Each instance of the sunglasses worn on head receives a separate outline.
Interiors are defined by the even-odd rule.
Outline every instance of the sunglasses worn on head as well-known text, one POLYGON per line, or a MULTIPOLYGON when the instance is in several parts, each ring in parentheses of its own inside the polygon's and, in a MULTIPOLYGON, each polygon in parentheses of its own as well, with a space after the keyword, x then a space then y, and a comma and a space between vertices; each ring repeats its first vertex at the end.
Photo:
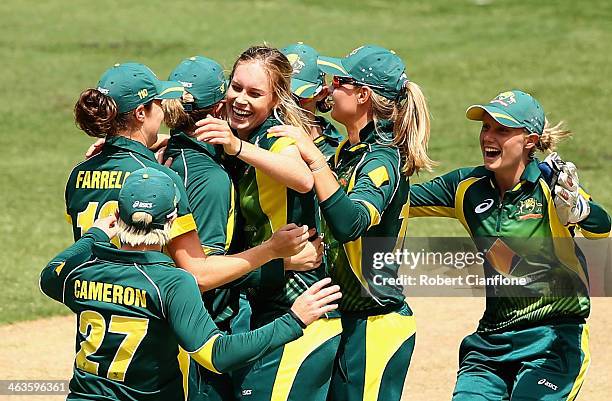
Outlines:
POLYGON ((354 79, 355 78, 347 77, 333 76, 332 79, 332 84, 334 88, 338 88, 346 84, 357 86, 366 86, 371 88, 375 88, 382 89, 382 87, 378 85, 376 85, 361 83, 354 79))

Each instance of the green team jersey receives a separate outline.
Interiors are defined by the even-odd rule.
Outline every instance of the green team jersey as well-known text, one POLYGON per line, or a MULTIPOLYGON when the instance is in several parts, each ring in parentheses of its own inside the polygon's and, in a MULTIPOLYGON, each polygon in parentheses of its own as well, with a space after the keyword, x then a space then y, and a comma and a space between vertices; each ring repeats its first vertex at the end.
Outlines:
POLYGON ((297 320, 288 314, 257 330, 236 335, 226 335, 217 328, 200 300, 200 293, 194 277, 189 273, 174 266, 172 260, 161 252, 119 250, 110 244, 105 232, 93 227, 74 244, 52 260, 41 272, 40 288, 48 296, 64 304, 77 315, 76 340, 76 355, 69 399, 95 400, 110 399, 142 401, 157 400, 186 400, 188 396, 188 356, 214 373, 226 372, 251 362, 282 345, 300 337, 303 332, 297 320))
POLYGON ((322 134, 313 141, 318 148, 324 155, 329 163, 335 154, 336 150, 343 138, 334 125, 322 116, 316 116, 315 119, 317 124, 322 128, 322 134))
MULTIPOLYGON (((196 229, 194 221, 182 181, 175 172, 157 162, 154 153, 139 142, 120 136, 114 136, 107 139, 100 153, 86 160, 74 167, 69 177, 65 190, 66 218, 73 228, 74 239, 78 240, 93 224, 96 219, 106 217, 116 212, 118 195, 123 183, 131 172, 146 167, 152 167, 165 173, 175 181, 181 197, 178 207, 178 216, 172 225, 171 238, 175 237, 196 229)), ((115 238, 114 244, 119 245, 115 238)))
POLYGON ((396 246, 397 237, 403 237, 406 229, 407 205, 409 190, 409 179, 401 173, 402 160, 398 148, 384 144, 392 135, 392 124, 388 121, 380 121, 377 130, 373 121, 361 130, 359 143, 352 145, 346 140, 338 147, 333 168, 341 188, 320 204, 325 223, 325 241, 328 246, 328 258, 332 278, 341 286, 343 294, 340 304, 341 311, 374 313, 399 306, 404 300, 401 287, 375 284, 377 279, 397 277, 398 265, 388 265, 379 270, 372 267, 371 258, 363 258, 364 242, 375 247, 377 252, 391 252, 396 246))
MULTIPOLYGON (((320 220, 316 198, 313 190, 302 194, 288 188, 257 169, 234 158, 228 161, 239 193, 239 208, 244 226, 244 248, 250 248, 260 244, 271 237, 272 233, 287 224, 292 223, 314 227, 320 232, 320 220)), ((253 321, 256 326, 266 322, 286 312, 296 298, 310 286, 326 276, 326 268, 324 262, 319 268, 306 272, 289 272, 285 274, 282 260, 278 259, 262 267, 253 274, 261 274, 260 281, 270 281, 248 289, 247 294, 253 310, 253 321)), ((267 131, 270 127, 283 124, 274 117, 270 117, 249 135, 249 142, 263 149, 276 153, 293 144, 293 139, 268 135, 267 131)))
MULTIPOLYGON (((186 189, 190 207, 196 223, 199 238, 205 253, 209 255, 224 255, 228 250, 234 234, 236 213, 235 200, 235 191, 231 180, 221 163, 221 156, 223 152, 214 146, 194 139, 182 132, 172 131, 165 154, 166 158, 174 158, 171 167, 181 178, 186 189)), ((238 290, 227 285, 223 287, 204 292, 202 296, 206 308, 211 314, 216 324, 225 330, 229 330, 229 321, 237 311, 238 305, 238 290)))
MULTIPOLYGON (((498 274, 526 277, 531 280, 522 290, 519 297, 514 290, 500 286, 488 286, 485 312, 479 324, 478 331, 485 332, 500 330, 521 325, 546 321, 552 318, 586 318, 590 310, 586 264, 583 255, 572 239, 571 229, 562 225, 557 216, 550 186, 544 178, 536 160, 532 160, 526 167, 518 184, 501 197, 493 173, 483 166, 458 169, 424 183, 411 186, 409 216, 414 217, 430 216, 455 218, 460 221, 484 255, 485 276, 490 277, 498 274)), ((599 206, 590 200, 591 214, 579 226, 586 237, 598 237, 607 236, 610 230, 610 220, 607 213, 599 206)))

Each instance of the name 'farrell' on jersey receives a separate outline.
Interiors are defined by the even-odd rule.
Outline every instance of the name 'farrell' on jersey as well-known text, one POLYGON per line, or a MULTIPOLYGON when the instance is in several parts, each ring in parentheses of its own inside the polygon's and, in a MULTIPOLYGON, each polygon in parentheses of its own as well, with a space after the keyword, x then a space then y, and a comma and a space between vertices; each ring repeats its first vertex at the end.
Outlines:
MULTIPOLYGON (((115 213, 118 205, 117 201, 122 184, 131 172, 146 167, 151 167, 162 171, 173 179, 180 193, 180 198, 178 206, 178 217, 172 225, 171 238, 175 237, 196 229, 196 225, 190 210, 188 200, 183 183, 175 172, 157 162, 154 153, 139 142, 120 136, 114 136, 107 139, 100 153, 86 160, 74 167, 67 182, 65 191, 66 213, 66 219, 73 227, 74 241, 78 240, 93 224, 96 219, 106 217, 115 213)), ((113 242, 118 245, 117 239, 113 242)))
MULTIPOLYGON (((455 170, 427 182, 411 186, 409 217, 448 217, 458 219, 473 239, 476 246, 484 255, 484 270, 486 278, 498 275, 530 278, 524 288, 516 289, 487 286, 486 308, 478 328, 479 332, 487 332, 560 318, 584 319, 589 316, 590 304, 588 293, 588 273, 584 256, 574 241, 571 229, 562 225, 557 216, 549 184, 539 168, 538 161, 534 159, 526 167, 517 185, 500 196, 493 173, 482 166, 455 170)), ((606 212, 590 199, 591 215, 578 225, 585 237, 598 238, 608 236, 610 229, 610 219, 606 212)))

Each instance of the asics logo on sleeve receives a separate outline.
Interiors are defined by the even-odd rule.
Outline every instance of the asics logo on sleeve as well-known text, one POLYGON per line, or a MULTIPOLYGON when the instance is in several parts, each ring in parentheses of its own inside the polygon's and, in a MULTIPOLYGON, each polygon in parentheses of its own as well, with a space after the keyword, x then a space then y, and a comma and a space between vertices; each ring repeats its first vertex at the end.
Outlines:
POLYGON ((479 214, 484 212, 488 210, 493 206, 494 200, 490 198, 486 199, 475 207, 474 211, 479 214))
POLYGON ((544 378, 543 378, 538 381, 539 386, 540 385, 543 385, 553 390, 558 390, 558 386, 552 383, 546 379, 544 378))

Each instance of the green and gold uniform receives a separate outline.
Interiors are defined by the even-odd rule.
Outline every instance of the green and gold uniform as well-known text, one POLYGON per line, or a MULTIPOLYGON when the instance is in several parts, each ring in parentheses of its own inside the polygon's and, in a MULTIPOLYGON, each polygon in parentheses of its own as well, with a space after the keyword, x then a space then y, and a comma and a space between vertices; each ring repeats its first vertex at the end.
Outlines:
POLYGON ((123 183, 130 173, 144 167, 151 167, 162 171, 174 179, 181 193, 181 198, 178 208, 178 217, 172 225, 171 237, 173 238, 196 229, 196 225, 190 210, 183 183, 176 173, 156 161, 154 153, 139 142, 120 136, 108 137, 100 153, 86 160, 74 167, 69 177, 65 190, 66 218, 73 228, 74 239, 78 240, 93 224, 96 219, 106 217, 116 212, 118 195, 123 183))
MULTIPOLYGON (((177 173, 185 186, 190 207, 196 223, 201 244, 205 253, 209 255, 222 255, 227 252, 233 237, 235 225, 235 191, 229 175, 221 164, 221 152, 212 145, 198 141, 181 132, 172 132, 165 154, 165 158, 173 158, 171 169, 177 173)), ((204 293, 203 298, 206 307, 218 326, 225 330, 229 330, 229 321, 233 314, 231 306, 231 293, 229 289, 223 288, 204 293)))
POLYGON ((334 125, 322 116, 316 116, 315 118, 316 122, 322 129, 321 135, 313 141, 317 147, 323 154, 326 158, 328 162, 334 157, 336 150, 343 138, 334 125))
POLYGON ((255 331, 236 335, 225 335, 217 328, 201 302, 199 289, 193 276, 185 271, 174 266, 172 260, 162 253, 153 251, 125 251, 114 248, 103 231, 93 227, 74 244, 52 260, 41 272, 40 287, 46 295, 64 304, 77 315, 76 354, 73 377, 70 383, 69 400, 98 400, 103 399, 145 401, 150 400, 188 400, 188 355, 214 373, 226 372, 254 360, 284 344, 300 337, 303 332, 295 318, 287 314, 255 331))
MULTIPOLYGON (((573 400, 580 389, 590 360, 588 345, 588 328, 585 322, 590 310, 586 264, 581 252, 572 239, 572 231, 559 222, 548 182, 542 174, 535 158, 526 166, 519 183, 500 198, 493 172, 481 167, 458 169, 425 183, 411 186, 409 217, 435 216, 457 218, 466 229, 485 258, 484 268, 486 277, 502 274, 529 277, 530 281, 523 289, 522 295, 514 295, 509 288, 487 287, 486 309, 476 332, 465 338, 460 349, 460 366, 453 400, 573 400)), ((610 218, 604 210, 591 200, 591 214, 578 226, 586 237, 596 238, 608 236, 610 229, 610 218)))
MULTIPOLYGON (((170 168, 179 175, 185 186, 190 206, 197 226, 199 238, 206 255, 223 255, 228 251, 235 230, 235 190, 228 174, 221 164, 221 151, 213 145, 198 141, 179 131, 172 131, 164 157, 173 159, 170 168)), ((202 297, 205 307, 218 327, 223 331, 230 332, 230 322, 239 310, 239 289, 229 285, 203 292, 202 297)), ((198 393, 201 399, 212 400, 231 400, 234 393, 230 375, 216 375, 192 361, 192 374, 197 385, 189 390, 191 394, 198 393)))
MULTIPOLYGON (((267 355, 241 374, 239 394, 244 400, 303 400, 307 393, 309 400, 325 400, 341 329, 340 321, 336 318, 322 318, 307 328, 303 338, 267 355)), ((240 213, 244 221, 244 247, 253 247, 270 238, 272 233, 288 223, 320 228, 317 203, 313 191, 301 194, 288 188, 255 168, 235 159, 231 169, 238 190, 240 213)), ((325 264, 309 272, 289 272, 285 274, 282 260, 278 260, 254 272, 262 284, 248 289, 247 293, 252 310, 251 323, 253 327, 260 327, 285 313, 296 298, 310 286, 327 275, 325 264)), ((248 140, 260 148, 277 153, 295 142, 291 139, 274 137, 267 134, 267 128, 283 124, 271 116, 250 134, 248 140)))
POLYGON ((320 205, 326 224, 325 241, 329 248, 328 254, 332 279, 342 287, 343 296, 340 303, 343 331, 330 393, 330 400, 399 401, 414 346, 416 326, 412 312, 406 303, 400 287, 375 285, 374 276, 391 277, 397 276, 398 265, 390 265, 380 270, 375 270, 362 259, 363 243, 367 241, 379 241, 377 251, 392 251, 396 244, 396 238, 404 236, 409 188, 409 179, 401 173, 401 157, 398 148, 379 143, 391 138, 393 126, 391 122, 381 121, 376 129, 373 121, 361 130, 359 143, 352 145, 345 140, 339 147, 335 158, 334 169, 341 188, 320 205))

